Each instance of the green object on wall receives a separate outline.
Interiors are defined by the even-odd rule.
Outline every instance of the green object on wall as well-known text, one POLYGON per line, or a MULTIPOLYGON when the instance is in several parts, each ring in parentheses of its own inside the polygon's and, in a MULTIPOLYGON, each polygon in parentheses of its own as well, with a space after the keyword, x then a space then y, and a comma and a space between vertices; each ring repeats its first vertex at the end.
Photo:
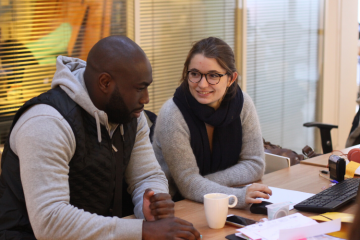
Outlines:
POLYGON ((25 45, 32 53, 37 61, 38 61, 39 65, 51 64, 55 64, 57 55, 63 54, 67 54, 67 47, 69 43, 71 36, 72 30, 72 26, 68 23, 62 23, 59 27, 47 35, 35 41, 25 44, 25 45))

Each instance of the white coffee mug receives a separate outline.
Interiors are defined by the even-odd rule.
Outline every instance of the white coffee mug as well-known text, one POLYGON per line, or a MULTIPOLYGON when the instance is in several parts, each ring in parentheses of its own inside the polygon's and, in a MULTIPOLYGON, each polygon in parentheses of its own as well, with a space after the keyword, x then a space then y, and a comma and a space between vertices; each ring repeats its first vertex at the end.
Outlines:
POLYGON ((221 193, 212 193, 204 195, 204 205, 207 222, 210 228, 216 229, 223 228, 228 214, 228 210, 229 206, 231 208, 235 207, 238 201, 237 197, 234 195, 229 195, 221 193), (234 200, 233 204, 229 205, 229 200, 230 198, 234 198, 234 200))

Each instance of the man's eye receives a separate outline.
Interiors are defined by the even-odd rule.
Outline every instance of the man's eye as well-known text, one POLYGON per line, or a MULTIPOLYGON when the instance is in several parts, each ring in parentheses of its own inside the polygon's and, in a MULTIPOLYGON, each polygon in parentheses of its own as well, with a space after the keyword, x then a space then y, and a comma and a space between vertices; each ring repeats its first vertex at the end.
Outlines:
POLYGON ((139 92, 144 90, 148 88, 146 87, 141 87, 143 88, 138 88, 138 90, 139 92))

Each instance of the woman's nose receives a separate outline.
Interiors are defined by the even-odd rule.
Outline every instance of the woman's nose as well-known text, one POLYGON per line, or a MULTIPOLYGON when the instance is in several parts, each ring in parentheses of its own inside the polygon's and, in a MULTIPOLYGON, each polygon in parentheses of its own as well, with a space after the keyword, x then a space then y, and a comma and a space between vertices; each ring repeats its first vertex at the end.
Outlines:
POLYGON ((208 86, 209 85, 206 79, 206 75, 202 75, 200 81, 198 82, 198 86, 202 88, 204 88, 208 86))

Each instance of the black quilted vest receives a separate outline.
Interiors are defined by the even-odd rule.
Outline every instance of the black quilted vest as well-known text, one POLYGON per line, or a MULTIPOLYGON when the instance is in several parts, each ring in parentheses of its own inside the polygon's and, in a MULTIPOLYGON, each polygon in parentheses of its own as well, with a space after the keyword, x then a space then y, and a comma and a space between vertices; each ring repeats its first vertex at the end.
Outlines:
MULTIPOLYGON (((67 121, 71 127, 76 139, 76 149, 74 155, 69 164, 70 204, 89 212, 104 216, 123 216, 132 214, 133 208, 131 197, 126 190, 127 186, 123 180, 125 171, 130 159, 135 140, 137 128, 137 118, 124 126, 124 136, 122 136, 118 126, 111 139, 105 127, 101 125, 101 133, 102 143, 98 142, 96 122, 94 118, 72 100, 61 88, 57 87, 26 102, 15 115, 10 132, 21 115, 30 107, 37 104, 46 104, 55 108, 67 121)), ((29 220, 26 208, 23 190, 20 177, 19 160, 16 154, 11 150, 8 139, 5 145, 2 157, 2 172, 0 178, 0 239, 35 239, 29 220)))

